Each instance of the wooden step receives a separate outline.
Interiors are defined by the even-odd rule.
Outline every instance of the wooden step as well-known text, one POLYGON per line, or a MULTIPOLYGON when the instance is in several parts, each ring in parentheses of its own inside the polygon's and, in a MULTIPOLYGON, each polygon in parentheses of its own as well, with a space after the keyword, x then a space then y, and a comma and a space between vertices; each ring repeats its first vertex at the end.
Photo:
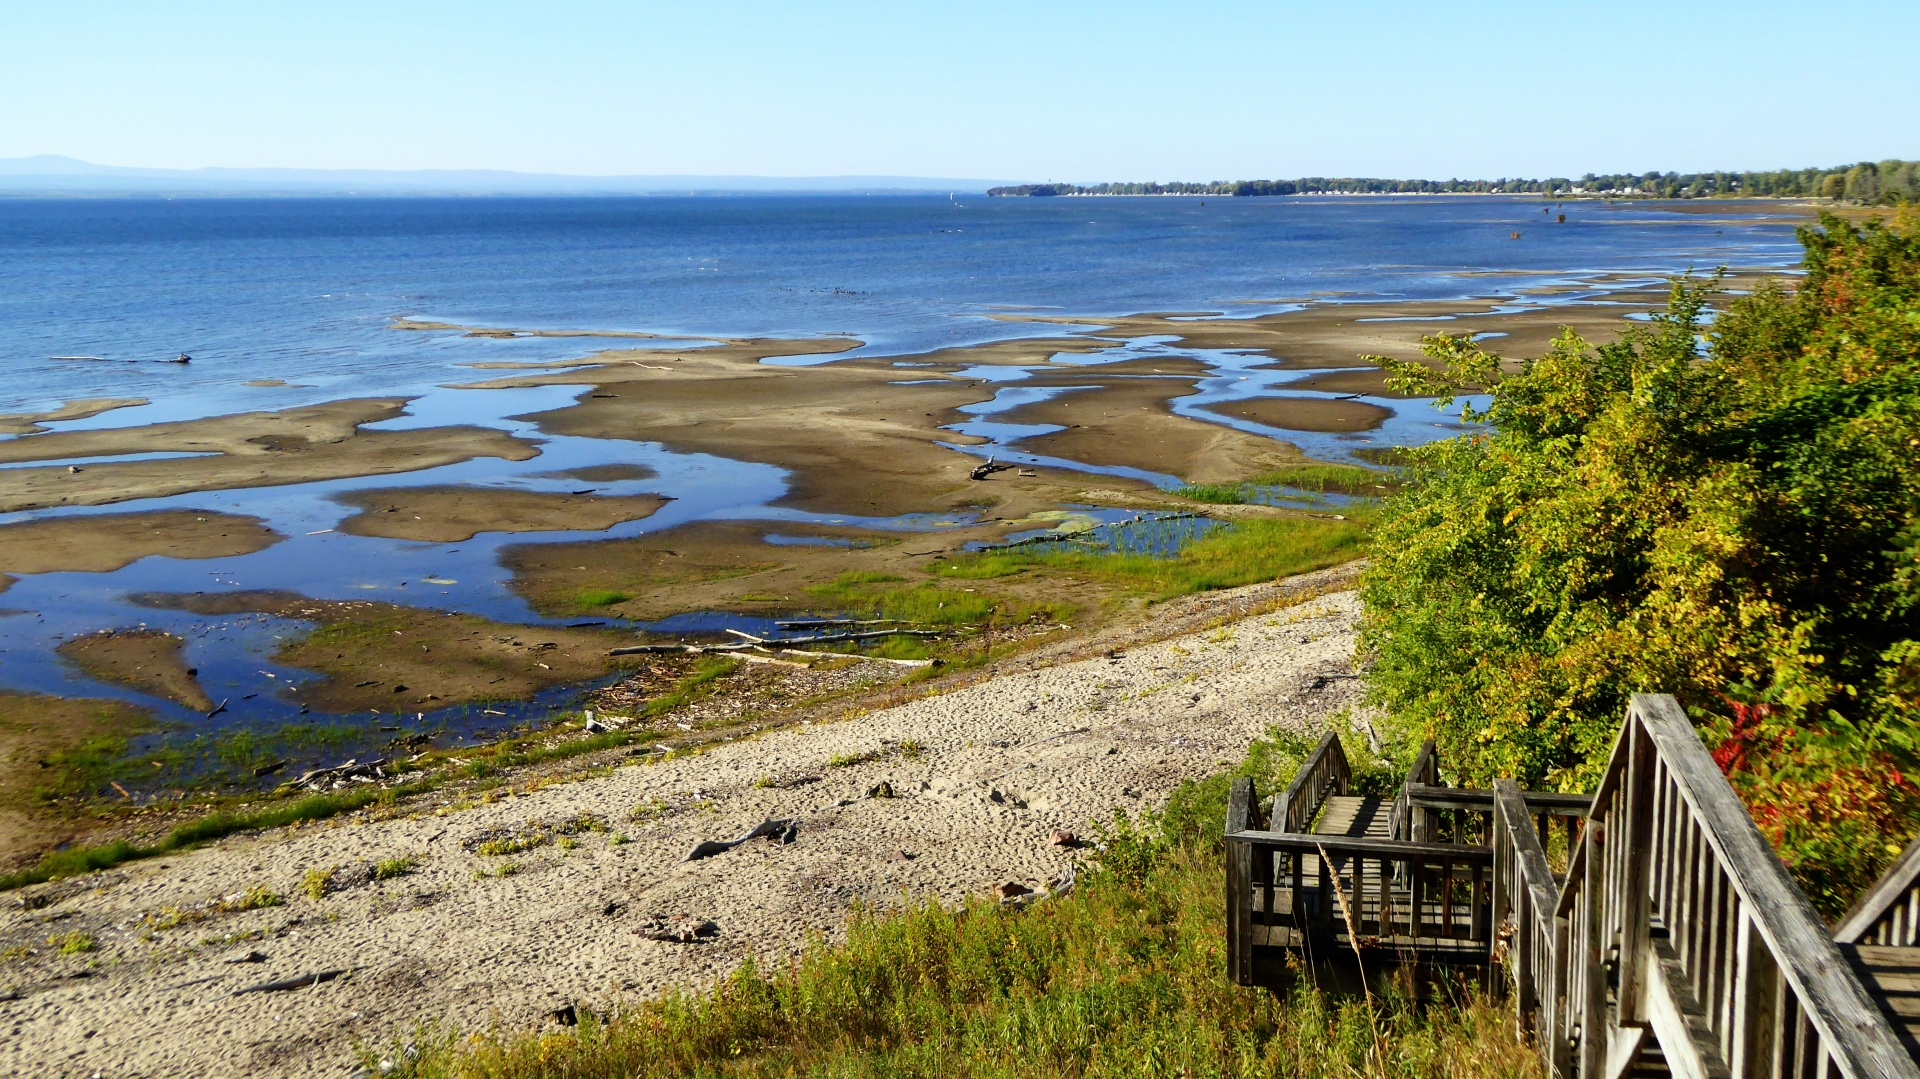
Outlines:
POLYGON ((1920 1060, 1920 947, 1905 947, 1841 944, 1840 948, 1868 992, 1880 1006, 1888 1020, 1902 1037, 1909 1054, 1920 1060))
POLYGON ((1313 834, 1386 839, 1391 838, 1389 827, 1392 804, 1390 800, 1359 796, 1338 795, 1328 797, 1318 819, 1312 828, 1313 834))

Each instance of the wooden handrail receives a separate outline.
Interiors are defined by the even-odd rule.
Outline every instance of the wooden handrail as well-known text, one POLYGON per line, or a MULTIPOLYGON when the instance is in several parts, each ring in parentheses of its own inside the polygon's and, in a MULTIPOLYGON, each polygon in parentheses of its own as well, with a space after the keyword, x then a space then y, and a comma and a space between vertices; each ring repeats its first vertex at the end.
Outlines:
POLYGON ((1862 897, 1841 921, 1832 934, 1837 943, 1920 947, 1920 838, 1916 838, 1866 895, 1862 897))
POLYGON ((1278 830, 1293 832, 1308 831, 1329 794, 1346 794, 1350 787, 1351 769, 1336 732, 1327 731, 1304 761, 1286 790, 1275 803, 1272 818, 1278 830))
POLYGON ((1494 853, 1492 917, 1501 934, 1510 934, 1505 957, 1513 979, 1515 1010, 1523 1031, 1535 1036, 1549 1074, 1564 1075, 1568 1070, 1563 1001, 1566 993, 1555 958, 1566 948, 1566 921, 1558 916, 1560 895, 1534 824, 1534 814, 1526 796, 1512 780, 1498 779, 1492 791, 1493 809, 1490 843, 1494 853))
POLYGON ((1437 745, 1433 739, 1427 739, 1422 744, 1393 803, 1389 818, 1389 833, 1396 839, 1412 841, 1430 841, 1433 837, 1431 824, 1425 811, 1412 803, 1410 791, 1418 787, 1439 786, 1437 745))
MULTIPOLYGON (((1492 810, 1496 799, 1496 790, 1434 786, 1422 784, 1405 787, 1411 805, 1440 809, 1469 809, 1492 810)), ((1523 803, 1530 813, 1548 813, 1556 816, 1585 817, 1590 810, 1593 801, 1588 795, 1551 792, 1520 791, 1515 785, 1523 803)))
POLYGON ((1563 1019, 1541 1029, 1544 1036, 1576 1040, 1580 1076, 1624 1075, 1650 1031, 1675 1075, 1772 1076, 1781 1079, 1920 1079, 1919 1070, 1751 819, 1672 696, 1634 695, 1555 909, 1571 935, 1555 959, 1554 985, 1566 987, 1556 1006, 1563 1019))

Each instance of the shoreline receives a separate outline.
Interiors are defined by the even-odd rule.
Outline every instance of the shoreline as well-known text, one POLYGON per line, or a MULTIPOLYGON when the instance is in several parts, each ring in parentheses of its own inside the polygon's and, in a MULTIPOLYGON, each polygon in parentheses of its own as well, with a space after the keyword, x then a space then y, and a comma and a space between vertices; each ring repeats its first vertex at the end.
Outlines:
MULTIPOLYGON (((492 705, 470 686, 428 686, 420 673, 384 674, 377 654, 349 649, 322 664, 292 645, 263 640, 267 659, 210 662, 208 640, 306 639, 320 631, 359 640, 399 604, 429 655, 462 658, 471 647, 418 616, 448 612, 444 627, 487 624, 504 637, 589 619, 627 626, 696 611, 725 612, 700 633, 731 625, 761 634, 780 615, 842 611, 937 592, 1007 610, 1076 605, 1097 626, 1107 605, 1133 601, 1127 584, 1072 585, 1067 572, 1033 570, 981 581, 940 579, 940 558, 972 545, 1062 526, 1075 505, 1199 513, 1218 520, 1311 519, 1314 510, 1197 504, 1148 481, 1142 472, 1226 485, 1313 464, 1313 437, 1388 448, 1399 428, 1375 424, 1381 412, 1416 415, 1423 403, 1389 397, 1361 351, 1416 356, 1421 333, 1470 330, 1504 334, 1496 347, 1532 355, 1568 321, 1602 341, 1628 312, 1658 306, 1665 291, 1630 287, 1637 275, 1597 302, 1511 308, 1511 302, 1315 302, 1296 311, 1229 319, 1148 313, 1094 322, 1075 316, 1001 312, 1045 336, 887 358, 859 357, 811 367, 764 363, 760 352, 789 356, 846 350, 857 341, 731 341, 720 349, 606 350, 566 367, 518 367, 469 386, 567 395, 502 427, 449 425, 366 431, 360 425, 399 417, 417 404, 383 399, 144 427, 50 433, 0 443, 0 459, 65 459, 87 452, 218 451, 218 456, 66 468, 0 469, 0 495, 15 471, 109 510, 62 509, 0 526, 0 576, 12 605, 44 603, 41 575, 101 571, 133 592, 189 596, 127 607, 117 620, 74 622, 69 635, 139 629, 189 642, 175 672, 148 671, 153 637, 96 646, 93 673, 121 671, 113 697, 166 685, 152 715, 181 723, 203 699, 230 706, 240 726, 304 721, 308 703, 329 723, 397 725, 404 737, 431 730, 455 699, 500 710, 502 731, 545 706, 492 705), (416 554, 419 568, 359 599, 268 579, 250 566, 299 565, 311 552, 360 551, 416 554), (702 474, 662 475, 657 468, 711 454, 783 477, 755 510, 708 511, 671 493, 702 474), (453 483, 433 478, 458 464, 364 473, 357 440, 398 438, 435 461, 467 460, 479 445, 501 458, 453 483), (273 499, 290 464, 330 479, 324 496, 290 518, 273 499), (256 498, 210 514, 212 492, 245 492, 222 481, 196 496, 194 474, 224 476, 237 469, 270 485, 256 498), (641 464, 560 455, 563 448, 623 447, 636 431, 670 455, 641 464), (124 537, 155 513, 193 513, 196 532, 129 548, 124 537), (285 600, 237 608, 190 597, 206 587, 285 594, 285 600), (1286 388, 1303 380, 1307 395, 1207 398, 1213 386, 1286 388), (500 599, 460 600, 447 591, 484 585, 541 616, 531 624, 500 599), (974 482, 967 473, 988 455, 1030 466, 974 482), (1258 422, 1291 417, 1303 430, 1288 431, 1258 422), (119 646, 132 653, 125 661, 99 659, 119 646), (919 514, 935 524, 897 524, 919 514)), ((616 671, 574 656, 568 669, 584 685, 616 671)), ((526 661, 535 685, 566 685, 540 676, 537 657, 526 661)))
POLYGON ((1010 879, 1037 888, 1070 873, 1076 850, 1048 842, 1053 828, 1086 835, 1119 804, 1136 811, 1157 807, 1180 781, 1231 760, 1273 724, 1310 732, 1357 693, 1348 675, 1354 607, 1346 569, 1177 603, 1159 632, 1108 635, 1052 647, 885 707, 793 722, 654 762, 623 756, 561 772, 535 766, 480 785, 375 807, 325 825, 265 831, 87 878, 36 886, 0 926, 6 942, 29 941, 8 1009, 26 1029, 1 1052, 15 1068, 58 1057, 95 1067, 326 1075, 352 1066, 355 1043, 380 1048, 423 1016, 469 1029, 494 1021, 521 1029, 568 1002, 590 1007, 721 976, 749 955, 776 962, 817 932, 835 935, 855 903, 886 909, 917 895, 950 903, 1010 879), (771 817, 799 822, 793 843, 758 841, 707 860, 685 861, 686 850, 771 817), (710 944, 659 943, 637 933, 654 916, 710 918, 720 929, 710 944), (229 996, 233 987, 346 966, 355 973, 306 994, 229 996), (94 951, 65 957, 43 945, 49 924, 94 941, 94 951), (258 952, 258 963, 222 963, 240 952, 258 952), (383 879, 374 866, 404 866, 383 879))

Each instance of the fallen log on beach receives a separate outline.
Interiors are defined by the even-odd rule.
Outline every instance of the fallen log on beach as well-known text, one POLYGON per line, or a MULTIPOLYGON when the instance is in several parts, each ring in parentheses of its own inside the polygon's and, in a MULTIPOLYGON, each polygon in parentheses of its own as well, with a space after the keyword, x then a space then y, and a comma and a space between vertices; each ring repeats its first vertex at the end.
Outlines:
POLYGON ((330 981, 352 972, 355 968, 343 968, 332 970, 322 971, 287 979, 257 984, 233 991, 233 996, 259 992, 278 992, 310 988, 324 982, 330 981))

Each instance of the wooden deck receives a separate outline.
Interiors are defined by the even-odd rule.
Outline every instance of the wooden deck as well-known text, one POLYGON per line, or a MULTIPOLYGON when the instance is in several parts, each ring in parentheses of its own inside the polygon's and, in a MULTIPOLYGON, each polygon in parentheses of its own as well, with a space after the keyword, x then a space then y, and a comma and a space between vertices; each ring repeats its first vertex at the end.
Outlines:
POLYGON ((1384 839, 1392 838, 1390 824, 1391 800, 1352 795, 1334 795, 1326 798, 1322 811, 1311 829, 1313 834, 1384 839))

